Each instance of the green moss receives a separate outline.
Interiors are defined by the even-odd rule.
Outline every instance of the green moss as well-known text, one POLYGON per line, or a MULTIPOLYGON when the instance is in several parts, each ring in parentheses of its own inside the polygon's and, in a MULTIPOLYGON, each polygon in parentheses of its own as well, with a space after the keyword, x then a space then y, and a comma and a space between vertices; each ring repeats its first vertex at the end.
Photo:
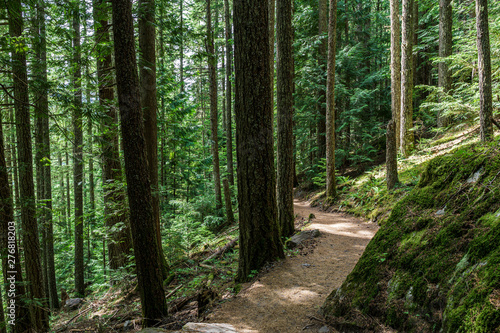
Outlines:
MULTIPOLYGON (((490 301, 492 295, 500 290, 500 202, 500 153, 497 146, 471 145, 457 150, 451 154, 438 157, 428 162, 416 186, 412 189, 400 188, 398 195, 385 192, 375 200, 358 195, 361 201, 367 201, 369 207, 355 208, 358 212, 369 209, 372 218, 382 215, 384 210, 391 211, 390 215, 380 223, 381 227, 366 249, 359 261, 338 292, 329 296, 323 309, 325 315, 334 325, 336 316, 340 315, 361 326, 367 317, 402 331, 417 331, 425 327, 425 331, 464 332, 493 332, 500 329, 499 304, 490 301), (389 209, 387 200, 397 198, 398 202, 389 209), (376 203, 382 204, 385 208, 378 207, 376 203)), ((363 185, 367 190, 377 182, 367 177, 363 185)), ((407 177, 415 181, 415 173, 408 173, 407 177)))

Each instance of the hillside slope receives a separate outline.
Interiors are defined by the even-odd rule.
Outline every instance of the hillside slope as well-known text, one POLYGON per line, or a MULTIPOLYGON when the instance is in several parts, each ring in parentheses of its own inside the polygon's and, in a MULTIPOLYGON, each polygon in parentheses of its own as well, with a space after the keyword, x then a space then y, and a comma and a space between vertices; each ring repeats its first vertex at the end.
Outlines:
POLYGON ((354 269, 340 288, 332 292, 321 310, 329 322, 344 331, 376 330, 382 324, 390 326, 400 331, 430 332, 434 331, 453 332, 500 332, 500 150, 498 141, 486 147, 477 144, 461 147, 447 155, 437 157, 428 163, 417 185, 396 204, 354 269))

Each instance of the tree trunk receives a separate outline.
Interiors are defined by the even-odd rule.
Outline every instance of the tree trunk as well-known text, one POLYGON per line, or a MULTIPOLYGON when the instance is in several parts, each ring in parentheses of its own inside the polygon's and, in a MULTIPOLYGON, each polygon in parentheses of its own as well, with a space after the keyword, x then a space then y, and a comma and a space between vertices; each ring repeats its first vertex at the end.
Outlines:
MULTIPOLYGON (((444 58, 450 56, 452 53, 452 7, 451 0, 439 0, 439 57, 444 58)), ((438 63, 438 86, 442 88, 444 93, 448 93, 451 88, 451 73, 449 70, 448 65, 444 60, 438 63)), ((440 113, 437 114, 437 123, 438 127, 448 126, 448 119, 440 113)))
POLYGON ((68 225, 71 229, 71 199, 70 176, 69 157, 69 153, 68 144, 66 140, 65 147, 65 152, 66 172, 66 186, 67 196, 66 194, 67 202, 67 206, 68 225))
POLYGON ((328 32, 328 60, 327 64, 326 113, 326 147, 327 145, 326 155, 327 159, 326 164, 326 197, 332 199, 336 197, 335 155, 335 93, 335 66, 336 44, 337 6, 337 0, 330 0, 330 6, 328 32))
POLYGON ((210 87, 210 112, 211 134, 212 144, 213 166, 213 172, 215 192, 216 206, 218 212, 222 207, 222 200, 219 162, 218 141, 218 126, 217 103, 217 88, 216 65, 216 59, 211 19, 211 0, 207 0, 207 7, 206 17, 207 23, 207 46, 210 87))
POLYGON ((73 176, 75 224, 75 292, 81 297, 85 296, 84 269, 83 216, 83 145, 82 112, 81 69, 80 21, 80 16, 79 3, 75 3, 73 10, 73 71, 74 102, 73 109, 73 129, 74 133, 73 154, 73 176))
MULTIPOLYGON (((272 108, 272 115, 274 118, 274 86, 275 64, 275 56, 274 52, 275 46, 275 26, 276 8, 276 4, 277 0, 269 0, 269 48, 270 56, 269 60, 270 72, 271 102, 272 108)), ((274 119, 273 124, 274 126, 274 119)))
POLYGON ((225 39, 226 61, 226 124, 225 122, 226 130, 226 151, 228 179, 231 185, 234 185, 233 151, 232 128, 232 84, 231 80, 232 72, 232 46, 229 41, 232 39, 231 26, 231 14, 229 0, 224 0, 225 18, 225 39))
POLYGON ((400 146, 401 103, 401 25, 399 16, 400 11, 399 6, 399 0, 391 0, 390 6, 391 26, 391 92, 392 102, 391 106, 392 112, 392 118, 394 122, 396 141, 396 147, 400 146))
POLYGON ((223 185, 225 201, 226 215, 227 221, 227 225, 231 225, 235 222, 234 217, 231 198, 231 193, 229 185, 228 179, 225 178, 223 181, 223 185))
POLYGON ((155 229, 158 249, 160 257, 160 263, 162 267, 162 274, 165 279, 168 275, 168 265, 163 254, 163 250, 161 242, 160 212, 159 203, 158 180, 158 156, 157 151, 158 147, 157 134, 157 112, 156 79, 155 22, 155 0, 139 0, 139 44, 140 56, 139 60, 140 76, 140 96, 143 109, 147 155, 150 183, 151 181, 153 204, 153 210, 155 221, 155 229))
POLYGON ((279 237, 279 229, 277 223, 276 198, 276 183, 274 166, 272 108, 270 86, 270 66, 262 65, 270 63, 269 55, 268 0, 234 0, 235 58, 235 101, 238 178, 238 194, 240 225, 240 242, 239 265, 237 276, 237 281, 246 281, 252 270, 258 270, 268 261, 285 257, 279 237))
POLYGON ((133 241, 139 292, 142 306, 143 326, 151 326, 157 324, 159 319, 167 315, 167 309, 162 281, 161 256, 158 246, 151 246, 151 244, 158 244, 155 219, 146 151, 143 117, 141 110, 139 83, 136 62, 136 55, 134 43, 134 31, 132 13, 132 3, 127 0, 112 0, 113 29, 117 88, 120 112, 122 137, 130 212, 130 219, 133 241))
POLYGON ((43 215, 45 243, 44 250, 46 266, 46 280, 50 308, 55 309, 59 308, 59 303, 55 271, 53 226, 52 199, 51 164, 47 161, 51 161, 50 144, 49 110, 48 99, 46 52, 45 6, 42 1, 37 4, 37 20, 40 38, 36 46, 38 64, 37 65, 37 72, 40 85, 36 103, 38 116, 36 120, 40 122, 40 134, 41 182, 39 185, 41 188, 41 199, 43 202, 42 217, 43 215))
POLYGON ((476 0, 476 16, 477 38, 478 57, 479 79, 480 101, 480 131, 481 141, 485 142, 493 140, 492 107, 492 88, 491 69, 490 46, 488 16, 488 0, 476 0))
POLYGON ((318 103, 317 107, 318 109, 317 136, 317 156, 318 160, 326 157, 326 132, 327 128, 326 119, 326 88, 325 90, 326 83, 324 75, 327 69, 327 39, 323 36, 327 31, 328 27, 327 26, 327 0, 319 0, 319 27, 318 34, 321 39, 318 55, 318 64, 320 71, 320 81, 319 83, 320 87, 318 91, 318 103))
MULTIPOLYGON (((31 320, 28 309, 29 305, 25 303, 26 292, 22 274, 21 261, 18 245, 14 218, 13 199, 9 184, 8 170, 5 161, 5 148, 3 136, 3 125, 0 123, 0 255, 2 259, 2 263, 3 281, 9 290, 12 280, 8 278, 14 278, 15 286, 15 303, 14 318, 8 315, 7 320, 15 319, 15 325, 11 327, 13 333, 21 333, 27 331, 31 326, 31 320)), ((7 297, 8 306, 12 297, 7 297)), ((10 309, 7 307, 7 314, 10 314, 10 309)), ((0 292, 0 298, 4 297, 0 292)))
POLYGON ((401 112, 401 59, 400 32, 399 9, 399 0, 391 0, 390 6, 391 20, 391 91, 392 103, 391 107, 392 111, 392 119, 387 126, 386 139, 386 150, 387 186, 389 190, 393 188, 398 181, 397 160, 397 149, 399 141, 400 120, 401 112))
POLYGON ((94 5, 94 17, 96 22, 95 31, 97 44, 96 49, 98 55, 97 66, 97 71, 99 91, 99 105, 104 108, 106 115, 102 121, 102 141, 104 205, 104 211, 105 225, 108 233, 114 230, 109 236, 108 249, 109 265, 111 269, 117 269, 128 265, 128 257, 131 253, 132 243, 129 224, 125 207, 126 203, 125 191, 122 185, 123 181, 122 169, 120 161, 118 138, 118 122, 116 110, 113 105, 114 95, 112 74, 109 70, 112 66, 112 55, 106 45, 110 43, 108 15, 108 5, 102 0, 98 0, 94 5))
MULTIPOLYGON (((41 272, 42 272, 38 234, 38 228, 36 216, 35 198, 33 176, 33 163, 29 106, 28 78, 27 74, 26 55, 23 44, 19 48, 11 50, 12 58, 12 70, 14 81, 14 101, 17 135, 20 192, 21 212, 25 265, 26 274, 28 283, 28 297, 30 301, 31 329, 41 332, 48 332, 48 313, 35 299, 45 299, 41 272)), ((20 0, 12 0, 7 3, 10 36, 22 43, 23 24, 22 19, 22 8, 20 0)))
POLYGON ((4 307, 2 293, 2 287, 0 287, 0 333, 7 333, 5 318, 4 313, 4 307))
POLYGON ((413 149, 414 141, 414 135, 412 130, 413 126, 413 56, 412 52, 413 48, 413 0, 403 0, 402 36, 401 79, 401 122, 400 136, 401 152, 407 158, 413 149))
POLYGON ((277 194, 278 222, 281 237, 289 237, 295 232, 294 221, 293 192, 293 178, 294 174, 293 169, 294 165, 293 160, 293 63, 292 43, 293 41, 292 28, 292 11, 291 0, 280 0, 277 4, 277 53, 278 57, 277 64, 277 118, 278 132, 277 137, 278 143, 277 166, 277 194))
POLYGON ((387 186, 388 190, 393 189, 395 185, 399 182, 398 178, 397 159, 397 151, 395 129, 395 124, 392 118, 387 125, 386 140, 386 174, 387 186))

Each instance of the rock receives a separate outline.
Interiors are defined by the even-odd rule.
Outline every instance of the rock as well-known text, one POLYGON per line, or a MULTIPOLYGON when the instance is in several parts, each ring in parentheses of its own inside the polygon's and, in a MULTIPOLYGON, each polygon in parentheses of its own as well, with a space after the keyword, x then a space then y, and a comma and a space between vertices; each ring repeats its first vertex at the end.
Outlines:
POLYGON ((469 183, 474 183, 478 181, 481 176, 484 172, 484 167, 481 167, 481 168, 468 178, 466 182, 469 183))
POLYGON ((239 333, 233 326, 229 324, 205 323, 187 323, 182 327, 182 332, 213 333, 239 333))
POLYGON ((496 215, 496 217, 500 217, 500 210, 496 215))
POLYGON ((324 326, 320 328, 318 332, 319 333, 329 333, 330 331, 330 329, 326 326, 324 326))
POLYGON ((83 303, 84 302, 82 298, 71 298, 65 301, 65 309, 70 310, 74 310, 80 307, 83 303))
POLYGON ((321 232, 317 229, 313 229, 315 230, 306 230, 299 233, 291 237, 289 241, 287 242, 287 246, 288 248, 292 248, 296 247, 302 243, 303 241, 311 239, 319 236, 321 232))
POLYGON ((435 213, 437 216, 441 216, 445 214, 446 205, 445 207, 439 210, 435 213))

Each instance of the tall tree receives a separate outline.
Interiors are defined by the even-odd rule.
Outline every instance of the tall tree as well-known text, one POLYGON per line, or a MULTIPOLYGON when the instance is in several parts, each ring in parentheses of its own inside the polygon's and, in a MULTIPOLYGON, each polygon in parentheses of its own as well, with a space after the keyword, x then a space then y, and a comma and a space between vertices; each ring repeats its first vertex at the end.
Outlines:
POLYGON ((83 146, 82 111, 81 60, 81 51, 80 14, 79 1, 73 4, 72 18, 73 38, 73 63, 72 61, 74 98, 73 103, 73 130, 74 134, 73 151, 73 183, 74 193, 75 247, 75 292, 79 295, 83 297, 85 293, 84 274, 84 248, 83 235, 84 231, 83 224, 83 146))
POLYGON ((326 171, 326 192, 327 198, 334 198, 336 195, 335 160, 335 67, 336 43, 337 7, 337 0, 330 0, 328 34, 328 50, 327 73, 326 102, 326 164, 327 162, 326 171))
POLYGON ((212 29, 211 8, 211 0, 207 0, 206 24, 207 26, 207 43, 208 63, 210 87, 210 120, 211 128, 212 150, 213 172, 214 183, 216 202, 216 209, 219 210, 222 208, 222 198, 221 187, 218 144, 218 123, 217 100, 217 87, 216 64, 217 66, 214 44, 214 33, 212 29))
POLYGON ((400 138, 401 152, 406 157, 409 155, 413 148, 414 140, 414 135, 412 130, 413 124, 413 87, 414 83, 413 78, 413 40, 414 36, 413 29, 413 4, 414 0, 403 0, 402 4, 403 8, 402 13, 402 41, 401 70, 401 111, 400 138))
POLYGON ((492 88, 491 69, 490 46, 488 15, 488 0, 476 0, 476 17, 477 39, 478 56, 479 78, 480 102, 480 131, 481 141, 484 142, 489 141, 493 139, 492 104, 492 88))
POLYGON ((317 94, 318 101, 317 107, 318 111, 317 134, 317 159, 326 158, 326 127, 327 129, 326 120, 326 92, 325 88, 326 84, 324 73, 325 75, 327 68, 327 39, 324 35, 327 31, 328 27, 327 10, 328 12, 327 4, 327 0, 319 0, 319 4, 318 8, 319 12, 319 19, 318 34, 321 39, 319 46, 318 59, 318 64, 320 72, 320 82, 317 94))
POLYGON ((240 248, 237 280, 245 282, 252 270, 258 270, 265 262, 283 257, 284 253, 279 237, 279 229, 277 225, 276 198, 276 183, 274 165, 273 144, 272 108, 270 87, 269 58, 269 31, 268 0, 234 0, 235 67, 235 101, 238 178, 238 194, 240 225, 240 248))
POLYGON ((52 201, 51 164, 51 154, 49 126, 48 83, 47 77, 46 47, 45 5, 43 1, 37 1, 37 18, 38 40, 35 45, 37 61, 37 68, 36 72, 39 83, 36 96, 36 104, 37 122, 39 122, 39 147, 40 153, 39 155, 41 167, 40 183, 37 185, 40 189, 42 203, 42 219, 44 226, 45 243, 44 250, 46 269, 46 281, 51 310, 59 308, 59 303, 55 271, 53 226, 52 201))
POLYGON ((269 56, 270 76, 271 98, 273 117, 274 115, 274 88, 275 60, 275 56, 274 52, 275 46, 275 28, 276 8, 276 4, 277 0, 268 0, 269 2, 269 46, 270 58, 269 56))
POLYGON ((394 122, 396 141, 396 147, 399 147, 400 135, 401 111, 401 32, 400 11, 399 0, 391 0, 390 4, 391 36, 391 102, 392 118, 394 122))
MULTIPOLYGON (((439 57, 444 58, 449 57, 452 53, 452 0, 439 0, 439 57)), ((445 60, 438 63, 438 86, 442 88, 444 93, 448 93, 451 88, 451 73, 445 60)), ((437 126, 442 127, 447 125, 447 117, 443 116, 440 111, 437 118, 437 126)))
POLYGON ((153 207, 157 245, 160 256, 163 277, 167 278, 167 264, 163 254, 161 238, 159 198, 158 175, 158 162, 157 117, 156 71, 155 30, 155 0, 139 0, 139 26, 140 84, 140 95, 144 118, 147 155, 150 181, 152 187, 153 207))
POLYGON ((399 140, 401 103, 401 55, 400 36, 401 38, 399 15, 399 0, 391 0, 390 5, 391 27, 391 101, 392 119, 388 125, 386 134, 387 138, 386 145, 387 188, 391 190, 398 181, 397 164, 397 149, 399 140))
POLYGON ((0 254, 2 261, 3 280, 6 286, 10 286, 12 281, 9 279, 14 275, 16 292, 15 300, 16 304, 15 311, 15 324, 12 328, 12 332, 17 333, 26 332, 31 326, 31 320, 28 309, 28 305, 25 301, 26 295, 26 290, 23 281, 23 277, 21 265, 21 260, 18 245, 14 217, 14 211, 12 193, 9 184, 8 170, 5 157, 5 148, 3 134, 3 124, 0 118, 0 254), (9 266, 9 259, 14 261, 13 266, 9 266), (14 240, 9 242, 9 237, 14 240), (8 274, 9 271, 16 272, 8 274))
POLYGON ((45 300, 40 253, 40 245, 38 237, 38 226, 36 218, 36 212, 33 173, 33 164, 29 102, 28 81, 26 59, 26 47, 22 34, 23 30, 22 9, 20 0, 7 1, 10 38, 17 41, 16 47, 11 50, 12 58, 12 69, 14 88, 14 100, 17 141, 18 145, 18 155, 21 213, 21 220, 23 232, 23 242, 25 257, 25 268, 28 284, 28 297, 30 301, 31 329, 41 332, 48 331, 48 314, 40 302, 45 300))
POLYGON ((158 243, 155 227, 155 220, 147 160, 143 118, 141 106, 134 40, 134 30, 132 14, 132 3, 127 0, 112 0, 113 29, 116 76, 121 123, 121 129, 130 212, 130 218, 139 290, 142 307, 143 321, 143 326, 152 326, 161 318, 167 315, 167 309, 162 281, 161 260, 158 246, 150 246, 158 243))
POLYGON ((111 51, 107 46, 110 42, 110 30, 108 4, 103 0, 96 0, 93 9, 96 34, 97 72, 99 91, 99 104, 104 109, 105 115, 102 121, 102 141, 103 177, 104 201, 104 218, 110 240, 108 244, 109 265, 112 270, 128 265, 127 259, 132 247, 132 243, 129 224, 125 210, 126 198, 124 190, 121 185, 123 178, 119 154, 118 137, 118 121, 116 109, 113 104, 114 95, 112 71, 112 58, 111 51))
POLYGON ((225 40, 226 62, 226 120, 225 124, 226 140, 226 152, 228 180, 231 185, 234 185, 233 151, 232 126, 232 79, 231 81, 232 73, 232 46, 230 42, 232 38, 231 12, 229 2, 229 0, 224 0, 225 22, 225 40))
POLYGON ((293 196, 293 178, 294 174, 293 151, 293 64, 292 43, 293 39, 292 28, 292 7, 291 0, 280 0, 277 4, 277 53, 278 57, 277 64, 277 116, 278 133, 277 137, 278 143, 277 166, 277 191, 278 221, 281 237, 289 237, 295 232, 294 221, 293 196))

